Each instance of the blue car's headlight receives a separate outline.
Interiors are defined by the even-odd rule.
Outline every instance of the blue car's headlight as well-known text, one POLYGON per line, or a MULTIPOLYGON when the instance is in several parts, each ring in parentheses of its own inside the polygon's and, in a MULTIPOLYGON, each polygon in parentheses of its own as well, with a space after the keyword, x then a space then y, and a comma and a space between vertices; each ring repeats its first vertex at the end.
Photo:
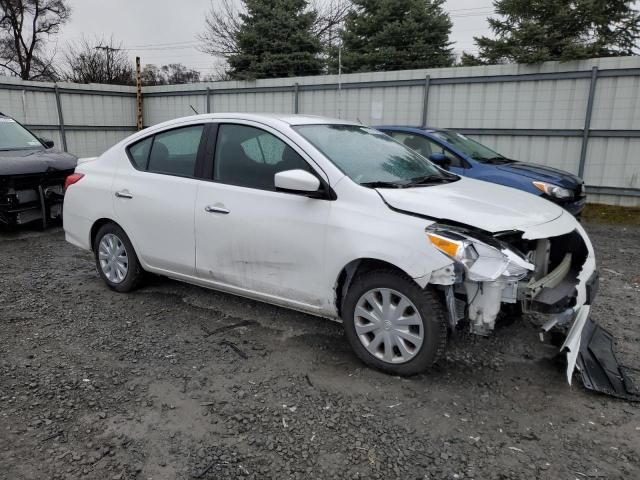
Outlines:
POLYGON ((572 191, 556 185, 544 182, 538 181, 532 181, 533 185, 538 189, 549 196, 560 199, 568 199, 573 198, 574 195, 572 191))

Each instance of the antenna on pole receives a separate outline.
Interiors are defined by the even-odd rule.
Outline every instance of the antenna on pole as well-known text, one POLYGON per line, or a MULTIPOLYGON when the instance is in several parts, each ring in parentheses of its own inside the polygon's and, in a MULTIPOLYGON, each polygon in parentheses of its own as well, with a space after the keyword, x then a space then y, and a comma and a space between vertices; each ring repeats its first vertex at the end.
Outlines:
POLYGON ((108 77, 107 81, 110 82, 112 81, 111 70, 111 53, 113 52, 123 50, 120 48, 116 48, 106 45, 99 45, 94 48, 97 50, 103 50, 106 52, 107 66, 107 77, 108 77))

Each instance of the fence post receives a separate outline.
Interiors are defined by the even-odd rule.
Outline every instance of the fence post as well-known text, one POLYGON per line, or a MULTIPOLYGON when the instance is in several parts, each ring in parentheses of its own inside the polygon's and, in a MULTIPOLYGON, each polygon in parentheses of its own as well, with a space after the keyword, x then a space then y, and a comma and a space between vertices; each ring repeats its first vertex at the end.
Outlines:
POLYGON ((421 125, 423 128, 427 126, 428 99, 429 93, 430 81, 430 77, 428 74, 425 78, 424 88, 423 95, 423 107, 422 112, 421 125))
POLYGON ((597 81, 598 77, 598 67, 594 66, 592 70, 589 93, 587 104, 583 134, 578 173, 579 177, 583 178, 585 169, 587 151, 590 132, 590 127, 597 81))
POLYGON ((207 87, 206 92, 206 111, 207 113, 211 113, 211 91, 210 87, 207 87))
POLYGON ((138 132, 144 128, 143 107, 142 82, 141 77, 141 61, 140 57, 136 57, 136 124, 138 132))
POLYGON ((63 115, 63 111, 62 107, 61 98, 58 85, 56 84, 54 88, 56 100, 57 110, 59 122, 59 130, 61 138, 63 149, 66 153, 68 151, 66 135, 63 115))
POLYGON ((298 114, 299 112, 299 84, 296 82, 294 85, 294 114, 298 114))

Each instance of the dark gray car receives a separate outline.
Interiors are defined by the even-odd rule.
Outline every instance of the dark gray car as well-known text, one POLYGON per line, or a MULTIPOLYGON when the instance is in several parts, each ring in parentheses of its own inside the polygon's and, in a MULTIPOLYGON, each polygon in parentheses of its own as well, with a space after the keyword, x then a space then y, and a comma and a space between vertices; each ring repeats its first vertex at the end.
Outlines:
POLYGON ((39 138, 15 120, 0 113, 0 225, 21 225, 33 222, 40 222, 44 228, 52 221, 61 218, 65 179, 75 170, 77 158, 69 153, 53 151, 53 142, 39 138))

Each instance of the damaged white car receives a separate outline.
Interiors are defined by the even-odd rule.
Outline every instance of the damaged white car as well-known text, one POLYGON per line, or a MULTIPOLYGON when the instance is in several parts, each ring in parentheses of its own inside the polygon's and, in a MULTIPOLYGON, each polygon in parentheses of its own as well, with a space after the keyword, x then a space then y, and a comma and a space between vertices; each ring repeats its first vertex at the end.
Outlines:
POLYGON ((93 252, 99 273, 110 288, 124 293, 138 286, 148 272, 342 321, 346 335, 357 355, 367 364, 393 374, 410 375, 426 370, 443 354, 449 333, 463 327, 479 335, 490 335, 500 311, 513 305, 548 316, 541 331, 563 335, 562 349, 568 356, 567 380, 577 370, 588 387, 622 395, 626 382, 613 357, 610 336, 588 318, 597 283, 594 253, 587 235, 575 218, 553 203, 517 190, 450 174, 381 132, 355 123, 309 116, 234 114, 215 114, 176 119, 139 132, 118 144, 96 159, 82 160, 68 184, 64 208, 64 225, 67 241, 93 252), (587 347, 598 341, 600 354, 587 347))

